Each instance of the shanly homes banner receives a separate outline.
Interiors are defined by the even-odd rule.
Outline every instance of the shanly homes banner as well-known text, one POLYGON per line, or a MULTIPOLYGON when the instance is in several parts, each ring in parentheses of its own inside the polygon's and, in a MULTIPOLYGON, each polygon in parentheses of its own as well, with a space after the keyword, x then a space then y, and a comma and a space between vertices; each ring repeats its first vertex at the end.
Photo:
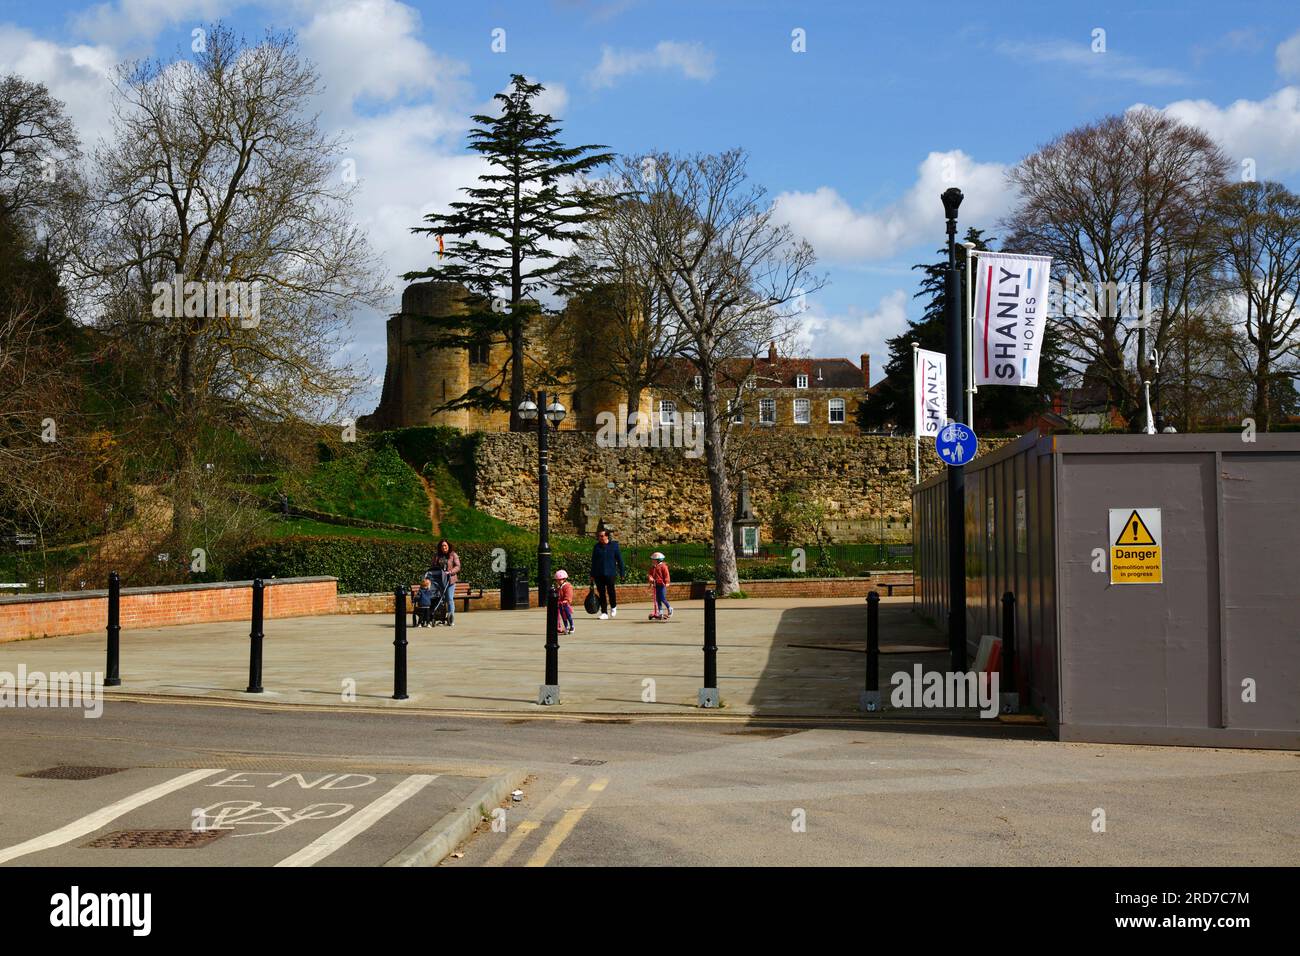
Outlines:
POLYGON ((914 435, 934 438, 947 420, 947 401, 946 356, 942 353, 929 351, 917 348, 915 352, 914 387, 914 435))
POLYGON ((1037 386, 1041 345, 1046 324, 1051 257, 977 251, 977 275, 974 314, 975 384, 1037 386))

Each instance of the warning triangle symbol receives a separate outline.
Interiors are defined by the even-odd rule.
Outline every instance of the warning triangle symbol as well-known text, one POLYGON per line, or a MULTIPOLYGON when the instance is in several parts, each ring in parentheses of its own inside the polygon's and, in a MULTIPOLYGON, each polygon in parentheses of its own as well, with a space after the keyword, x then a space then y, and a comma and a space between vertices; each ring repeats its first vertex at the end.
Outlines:
POLYGON ((1156 541, 1136 510, 1134 510, 1123 527, 1115 543, 1117 545, 1155 545, 1156 541))

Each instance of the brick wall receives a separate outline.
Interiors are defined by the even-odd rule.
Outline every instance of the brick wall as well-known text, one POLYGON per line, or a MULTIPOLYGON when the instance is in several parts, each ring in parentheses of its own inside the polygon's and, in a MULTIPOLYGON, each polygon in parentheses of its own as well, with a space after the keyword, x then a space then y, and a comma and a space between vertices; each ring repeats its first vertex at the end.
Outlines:
MULTIPOLYGON (((182 624, 249 619, 251 612, 251 581, 144 588, 122 588, 119 620, 124 630, 182 624)), ((102 590, 0 598, 0 642, 35 637, 79 634, 105 630, 107 623, 107 591, 102 590)), ((337 583, 334 577, 267 580, 264 596, 266 618, 278 618, 336 613, 337 583)))

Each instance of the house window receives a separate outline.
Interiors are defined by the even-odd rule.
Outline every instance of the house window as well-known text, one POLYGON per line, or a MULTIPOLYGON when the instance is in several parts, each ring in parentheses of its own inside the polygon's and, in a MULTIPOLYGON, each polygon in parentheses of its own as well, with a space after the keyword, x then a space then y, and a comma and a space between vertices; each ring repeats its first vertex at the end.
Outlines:
POLYGON ((696 375, 693 380, 694 388, 697 390, 702 390, 703 384, 702 375, 696 375))
POLYGON ((674 424, 676 421, 676 406, 674 401, 668 400, 661 400, 659 404, 659 416, 661 424, 674 424))
POLYGON ((802 389, 808 388, 809 381, 807 374, 799 374, 796 378, 796 387, 802 389))
POLYGON ((490 341, 484 341, 476 342, 469 346, 469 362, 472 364, 487 364, 489 361, 490 341))
POLYGON ((832 424, 843 424, 845 421, 845 401, 841 398, 834 398, 829 400, 828 407, 828 421, 832 424))
POLYGON ((807 399, 796 399, 793 403, 793 410, 794 422, 797 424, 810 424, 810 410, 811 402, 807 399))
POLYGON ((728 405, 731 422, 735 424, 744 424, 744 418, 743 403, 738 400, 729 400, 728 405))
POLYGON ((776 420, 776 403, 774 399, 764 398, 759 401, 760 424, 769 425, 775 424, 776 420))

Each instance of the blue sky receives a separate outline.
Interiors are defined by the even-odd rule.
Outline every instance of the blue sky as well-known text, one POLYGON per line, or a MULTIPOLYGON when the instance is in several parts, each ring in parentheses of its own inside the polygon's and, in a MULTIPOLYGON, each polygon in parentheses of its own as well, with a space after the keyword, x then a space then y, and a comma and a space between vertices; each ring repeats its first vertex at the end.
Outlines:
MULTIPOLYGON (((356 210, 400 290, 400 272, 427 264, 426 242, 406 233, 422 214, 450 200, 479 167, 463 148, 467 120, 518 71, 549 86, 549 103, 573 142, 604 143, 616 151, 714 151, 737 145, 750 150, 752 176, 768 188, 780 216, 814 244, 831 283, 809 303, 803 346, 817 356, 873 354, 873 381, 881 374, 884 341, 919 312, 911 263, 930 259, 943 239, 939 191, 955 183, 967 193, 962 222, 992 231, 1015 200, 1005 187, 1004 171, 1033 149, 1073 126, 1141 104, 1162 108, 1211 132, 1235 159, 1255 159, 1258 176, 1296 184, 1300 176, 1300 9, 1293 3, 1091 3, 1057 11, 1052 4, 640 2, 636 0, 411 4, 387 0, 118 0, 105 4, 0 0, 0 69, 44 81, 65 101, 89 140, 104 132, 104 70, 125 56, 187 52, 191 31, 218 16, 253 37, 268 27, 294 29, 329 86, 319 106, 326 124, 348 133, 361 187, 356 210), (505 52, 493 52, 493 30, 505 30, 505 52), (806 52, 791 50, 795 29, 804 30, 806 52), (1104 51, 1094 51, 1097 30, 1104 30, 1104 51)), ((355 351, 383 376, 382 313, 359 316, 354 327, 355 351)))

